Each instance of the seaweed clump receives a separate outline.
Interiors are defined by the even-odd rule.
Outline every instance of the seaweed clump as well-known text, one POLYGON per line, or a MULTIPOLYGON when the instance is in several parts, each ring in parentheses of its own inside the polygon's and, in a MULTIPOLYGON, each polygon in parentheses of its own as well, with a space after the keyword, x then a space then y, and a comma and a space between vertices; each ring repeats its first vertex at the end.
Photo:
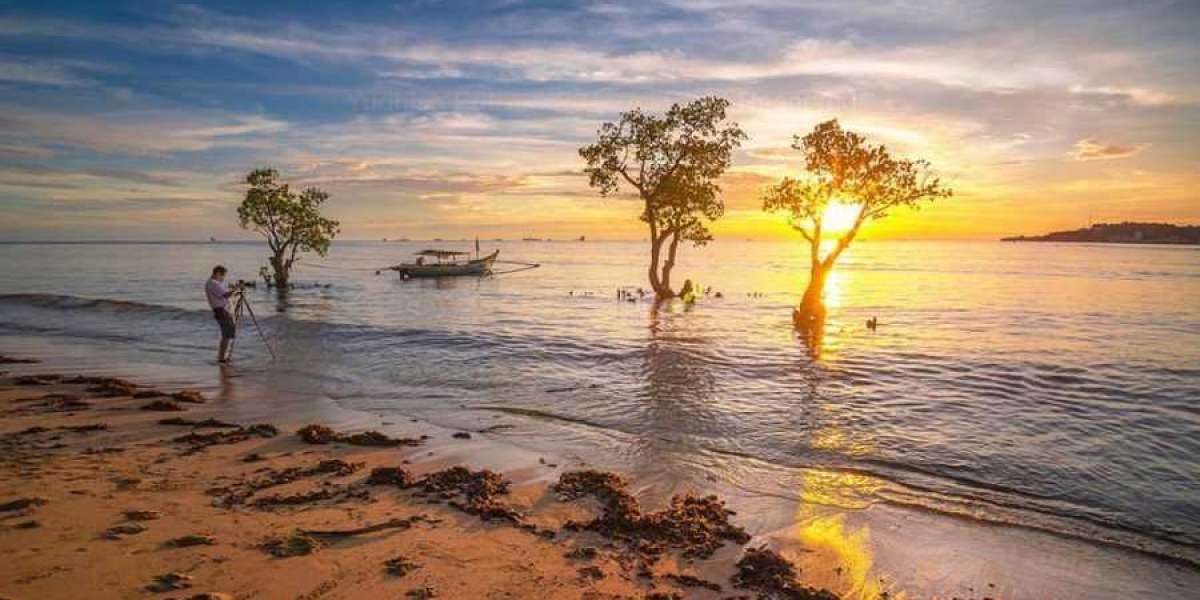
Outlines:
POLYGON ((36 374, 30 375, 19 376, 13 379, 15 384, 25 386, 42 386, 54 384, 62 380, 62 376, 58 374, 36 374))
POLYGON ((736 563, 737 571, 732 577, 732 583, 735 588, 757 592, 760 600, 840 600, 839 596, 828 590, 815 588, 801 584, 796 578, 796 569, 792 563, 777 553, 765 547, 760 548, 748 548, 744 556, 736 563))
POLYGON ((402 556, 398 556, 388 560, 384 564, 387 574, 396 577, 402 577, 415 570, 420 568, 420 564, 412 561, 402 556))
POLYGON ((712 495, 700 497, 690 494, 673 496, 665 509, 649 513, 643 512, 638 501, 627 490, 627 481, 617 474, 586 470, 564 473, 553 487, 560 500, 572 500, 588 497, 596 498, 602 505, 600 516, 588 522, 570 521, 564 525, 569 529, 594 531, 608 537, 636 544, 646 554, 658 554, 669 548, 679 548, 685 558, 709 558, 724 542, 746 543, 751 538, 743 529, 730 522, 729 517, 735 513, 726 508, 724 502, 712 495))
POLYGON ((519 524, 522 516, 513 509, 504 506, 497 501, 497 497, 508 493, 508 482, 499 474, 486 469, 472 471, 460 465, 426 475, 417 484, 427 493, 439 493, 444 498, 448 500, 447 504, 469 514, 475 515, 484 520, 503 520, 519 524))
POLYGON ((127 380, 116 378, 90 378, 83 382, 92 384, 86 390, 95 397, 106 397, 110 398, 119 397, 133 397, 137 395, 139 390, 136 385, 127 380))
POLYGON ((310 424, 297 431, 297 435, 306 443, 320 445, 332 443, 346 443, 352 445, 382 447, 409 446, 419 446, 423 440, 411 438, 393 438, 376 431, 371 431, 349 434, 337 432, 327 426, 318 424, 310 424))
POLYGON ((277 558, 284 558, 311 554, 319 549, 321 545, 320 541, 313 537, 300 531, 296 531, 282 538, 271 539, 263 543, 261 548, 268 553, 277 558))
POLYGON ((190 444, 189 453, 199 451, 214 445, 239 443, 251 439, 252 437, 271 438, 278 435, 278 430, 275 426, 268 424, 257 424, 226 431, 217 431, 209 433, 199 433, 193 432, 174 438, 172 442, 190 444))
MULTIPOLYGON (((343 476, 352 474, 363 468, 363 463, 351 463, 338 459, 327 459, 309 467, 290 467, 286 469, 269 471, 269 474, 255 481, 241 483, 237 485, 214 488, 207 491, 211 495, 224 495, 216 504, 221 507, 228 508, 245 503, 251 496, 262 490, 287 484, 303 479, 320 475, 343 476)), ((272 497, 277 499, 263 505, 296 503, 297 498, 284 502, 279 502, 278 498, 290 498, 288 497, 272 497)), ((310 498, 309 501, 315 500, 320 498, 310 498)))
POLYGON ((405 488, 412 486, 414 482, 410 473, 401 467, 377 467, 372 470, 366 481, 366 485, 390 485, 405 488))

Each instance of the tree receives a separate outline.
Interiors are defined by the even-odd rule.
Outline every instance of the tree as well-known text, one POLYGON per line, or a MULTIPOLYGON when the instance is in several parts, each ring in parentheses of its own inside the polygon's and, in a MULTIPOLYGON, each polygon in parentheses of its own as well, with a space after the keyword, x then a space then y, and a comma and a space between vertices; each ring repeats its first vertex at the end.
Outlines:
POLYGON ((639 108, 623 113, 618 123, 605 122, 599 130, 597 141, 578 150, 586 162, 590 185, 603 196, 615 195, 626 185, 636 191, 643 204, 641 219, 649 225, 651 248, 648 275, 651 287, 659 299, 675 297, 671 276, 680 242, 685 241, 701 247, 713 238, 705 223, 721 218, 725 210, 717 180, 730 165, 733 152, 747 136, 737 124, 725 122, 729 101, 718 97, 704 97, 683 105, 675 104, 662 116, 645 113, 639 108))
POLYGON ((260 232, 266 239, 272 254, 269 258, 275 286, 283 290, 288 286, 290 273, 298 252, 311 251, 325 257, 332 240, 339 232, 339 221, 321 217, 320 207, 329 197, 327 193, 311 186, 298 193, 292 192, 287 184, 278 182, 279 173, 274 169, 256 169, 246 177, 245 183, 248 187, 244 199, 238 208, 238 217, 241 228, 260 232))
POLYGON ((803 154, 807 178, 799 179, 788 177, 767 189, 763 197, 764 211, 785 211, 793 228, 800 232, 810 246, 810 280, 794 316, 798 326, 804 326, 824 316, 823 291, 828 274, 841 254, 853 242, 864 223, 886 217, 891 210, 900 207, 918 208, 921 202, 952 196, 952 192, 933 174, 928 161, 893 158, 884 146, 868 144, 863 136, 843 130, 836 119, 818 124, 808 136, 795 135, 792 147, 803 154), (852 221, 825 256, 821 255, 823 224, 828 206, 840 202, 856 207, 852 221))

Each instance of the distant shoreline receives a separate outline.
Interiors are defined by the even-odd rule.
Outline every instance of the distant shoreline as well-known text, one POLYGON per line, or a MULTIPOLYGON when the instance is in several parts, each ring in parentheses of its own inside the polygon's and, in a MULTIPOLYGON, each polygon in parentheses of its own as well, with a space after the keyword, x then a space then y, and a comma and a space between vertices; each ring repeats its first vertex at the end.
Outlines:
POLYGON ((1177 225, 1162 223, 1123 222, 1114 224, 1101 223, 1082 229, 1054 232, 1038 236, 1019 236, 1000 238, 1004 242, 1052 242, 1157 245, 1200 245, 1200 226, 1177 225))
POLYGON ((1060 243, 1083 244, 1125 245, 1142 246, 1161 246, 1165 245, 1176 246, 1200 246, 1200 242, 1196 241, 1114 241, 1092 240, 1074 240, 1044 239, 1044 237, 1032 237, 1019 236, 1003 238, 999 241, 1006 242, 1019 243, 1023 242, 1034 243, 1060 243))

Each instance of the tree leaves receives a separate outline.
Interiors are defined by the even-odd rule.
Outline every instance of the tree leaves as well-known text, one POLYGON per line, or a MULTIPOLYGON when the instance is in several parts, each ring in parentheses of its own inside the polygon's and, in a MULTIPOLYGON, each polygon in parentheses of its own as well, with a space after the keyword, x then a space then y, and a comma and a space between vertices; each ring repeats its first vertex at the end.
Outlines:
POLYGON ((922 202, 952 196, 952 190, 942 185, 927 161, 894 158, 884 146, 868 144, 863 136, 843 129, 836 119, 820 123, 807 135, 794 137, 793 148, 804 154, 806 173, 804 179, 786 177, 763 193, 763 207, 766 212, 787 212, 790 224, 811 243, 814 268, 830 268, 840 253, 853 241, 861 225, 869 221, 886 217, 891 210, 898 207, 916 208, 922 202), (819 252, 823 216, 826 208, 835 197, 860 206, 859 213, 852 226, 843 233, 828 256, 821 258, 819 252))

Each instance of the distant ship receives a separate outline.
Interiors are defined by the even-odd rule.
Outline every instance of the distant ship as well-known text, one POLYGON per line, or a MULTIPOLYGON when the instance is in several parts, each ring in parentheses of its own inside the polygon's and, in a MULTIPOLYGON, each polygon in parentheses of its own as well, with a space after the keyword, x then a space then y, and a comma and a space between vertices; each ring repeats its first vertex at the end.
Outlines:
POLYGON ((584 242, 586 241, 586 237, 582 235, 578 238, 579 243, 580 242, 584 242))
POLYGON ((211 237, 210 235, 209 242, 210 243, 217 243, 217 239, 215 237, 211 237))
POLYGON ((529 242, 538 242, 543 241, 543 240, 539 238, 527 237, 526 238, 522 238, 522 241, 529 242))

